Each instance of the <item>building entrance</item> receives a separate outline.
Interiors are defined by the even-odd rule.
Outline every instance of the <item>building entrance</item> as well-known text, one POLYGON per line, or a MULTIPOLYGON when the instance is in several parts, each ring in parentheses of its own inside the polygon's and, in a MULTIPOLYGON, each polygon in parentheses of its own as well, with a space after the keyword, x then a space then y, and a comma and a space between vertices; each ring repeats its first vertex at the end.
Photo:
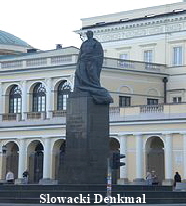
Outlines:
MULTIPOLYGON (((119 151, 120 150, 120 146, 119 141, 115 138, 110 138, 109 144, 110 150, 110 155, 112 159, 112 153, 115 152, 119 151)), ((115 184, 117 183, 117 179, 121 178, 120 177, 120 169, 116 169, 118 170, 113 170, 112 173, 112 183, 115 184)))
POLYGON ((18 150, 19 150, 17 145, 13 142, 9 142, 6 146, 7 149, 6 154, 6 174, 9 170, 10 171, 14 173, 14 178, 16 179, 18 176, 18 157, 19 159, 18 150))
POLYGON ((147 140, 146 147, 146 172, 150 172, 154 171, 157 176, 158 180, 158 183, 161 184, 163 179, 165 179, 165 172, 164 155, 164 144, 160 137, 154 136, 155 137, 151 137, 147 140))
POLYGON ((44 149, 42 144, 38 141, 34 141, 30 144, 29 149, 32 149, 32 151, 30 151, 29 160, 29 182, 32 183, 39 183, 39 180, 42 179, 43 175, 43 151, 44 149))

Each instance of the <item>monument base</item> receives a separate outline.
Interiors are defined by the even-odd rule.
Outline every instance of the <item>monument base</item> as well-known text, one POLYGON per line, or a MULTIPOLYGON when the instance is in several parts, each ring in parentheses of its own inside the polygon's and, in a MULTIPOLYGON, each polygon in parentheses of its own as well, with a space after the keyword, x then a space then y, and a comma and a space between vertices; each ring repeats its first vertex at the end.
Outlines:
POLYGON ((99 105, 95 104, 93 98, 86 93, 73 93, 68 97, 67 111, 66 140, 66 149, 64 159, 64 161, 61 166, 61 176, 60 183, 67 184, 106 184, 107 178, 107 160, 109 152, 109 105, 99 105))

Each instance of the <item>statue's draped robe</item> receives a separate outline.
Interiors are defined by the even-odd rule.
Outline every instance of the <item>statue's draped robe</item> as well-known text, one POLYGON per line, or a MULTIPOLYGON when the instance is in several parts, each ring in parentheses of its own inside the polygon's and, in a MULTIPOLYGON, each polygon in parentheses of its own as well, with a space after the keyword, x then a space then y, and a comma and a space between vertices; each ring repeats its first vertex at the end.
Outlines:
POLYGON ((103 50, 101 45, 96 39, 92 38, 82 43, 79 54, 78 58, 76 71, 75 74, 74 91, 75 93, 82 92, 88 92, 93 98, 97 104, 108 104, 112 102, 113 102, 113 100, 108 91, 100 85, 100 75, 102 67, 103 61, 103 50))

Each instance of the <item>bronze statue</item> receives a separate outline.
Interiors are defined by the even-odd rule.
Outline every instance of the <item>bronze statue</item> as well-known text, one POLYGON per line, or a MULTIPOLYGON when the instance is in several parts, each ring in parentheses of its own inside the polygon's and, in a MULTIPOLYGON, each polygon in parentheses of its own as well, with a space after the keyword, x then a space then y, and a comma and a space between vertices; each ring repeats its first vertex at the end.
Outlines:
POLYGON ((93 98, 96 104, 108 104, 112 102, 113 102, 113 100, 108 91, 100 85, 100 75, 102 67, 103 61, 103 49, 100 43, 94 38, 93 37, 93 32, 91 31, 87 31, 86 36, 87 34, 87 39, 86 41, 82 43, 79 54, 78 58, 76 71, 75 73, 74 92, 77 93, 84 92, 88 92, 93 98))

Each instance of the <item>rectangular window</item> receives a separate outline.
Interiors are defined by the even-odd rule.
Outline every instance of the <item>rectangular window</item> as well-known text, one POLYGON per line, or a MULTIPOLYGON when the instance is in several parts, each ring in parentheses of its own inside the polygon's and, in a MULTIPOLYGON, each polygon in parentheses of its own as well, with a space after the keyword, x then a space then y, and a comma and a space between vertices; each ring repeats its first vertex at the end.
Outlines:
POLYGON ((147 62, 152 63, 153 59, 153 51, 151 50, 145 50, 144 53, 144 61, 147 62))
POLYGON ((173 103, 178 103, 182 102, 182 98, 180 97, 173 97, 173 103))
POLYGON ((128 60, 128 54, 126 53, 124 54, 120 54, 120 59, 127 60, 128 60))
POLYGON ((125 96, 119 96, 119 107, 124 107, 131 106, 131 97, 125 96))
POLYGON ((174 47, 173 50, 173 66, 182 66, 183 64, 183 47, 179 46, 178 47, 174 47))
POLYGON ((147 99, 147 105, 157 105, 158 103, 158 99, 148 98, 147 99))
POLYGON ((146 63, 145 68, 147 69, 151 69, 152 68, 152 64, 151 64, 153 60, 153 51, 151 50, 145 50, 144 53, 144 60, 146 63))
POLYGON ((121 59, 120 63, 120 67, 125 68, 129 68, 130 65, 128 61, 121 61, 124 60, 128 60, 129 58, 127 53, 123 54, 120 54, 119 58, 121 59))

